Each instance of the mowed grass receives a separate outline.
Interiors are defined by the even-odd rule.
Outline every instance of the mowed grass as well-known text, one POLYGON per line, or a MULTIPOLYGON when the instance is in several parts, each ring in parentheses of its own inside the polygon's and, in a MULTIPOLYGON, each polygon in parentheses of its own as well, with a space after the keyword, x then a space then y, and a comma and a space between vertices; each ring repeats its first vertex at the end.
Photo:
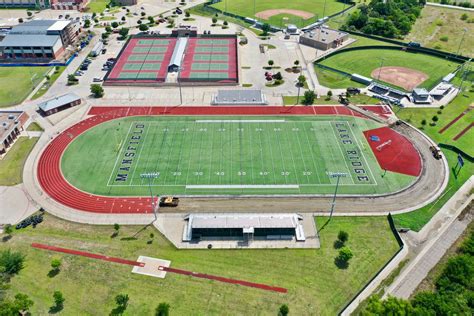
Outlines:
POLYGON ((50 69, 50 67, 0 67, 0 107, 6 107, 15 105, 20 103, 25 99, 44 77, 50 69))
MULTIPOLYGON (((351 95, 350 100, 352 103, 360 105, 375 105, 380 103, 380 100, 364 94, 360 94, 358 95, 351 95)), ((340 104, 336 95, 329 99, 325 96, 320 96, 316 99, 313 104, 318 105, 336 105, 340 104)), ((297 105, 297 100, 298 100, 296 96, 283 96, 283 100, 285 105, 297 105)), ((300 96, 299 100, 298 105, 302 105, 303 96, 300 96)))
POLYGON ((380 67, 382 57, 384 67, 393 66, 405 67, 423 72, 429 76, 420 86, 428 89, 432 87, 446 75, 452 72, 458 67, 458 63, 448 61, 441 58, 419 53, 411 53, 400 50, 378 49, 369 49, 365 50, 349 51, 332 56, 320 61, 320 64, 327 66, 352 74, 356 73, 370 78, 373 70, 380 67))
POLYGON ((466 29, 466 33, 462 44, 459 51, 460 54, 465 56, 474 57, 474 30, 474 23, 468 23, 468 19, 474 20, 474 12, 465 10, 428 6, 423 7, 420 18, 418 18, 411 31, 405 38, 406 41, 415 41, 420 43, 426 47, 438 49, 453 53, 457 53, 458 48, 464 33, 464 29, 466 29), (469 17, 465 20, 462 20, 461 17, 464 13, 469 17))
MULTIPOLYGON (((335 217, 320 233, 321 249, 203 250, 177 250, 151 227, 135 235, 143 227, 133 226, 121 226, 119 236, 112 239, 113 227, 76 224, 55 218, 47 214, 44 221, 34 229, 30 228, 14 232, 12 240, 0 244, 0 250, 11 248, 26 254, 25 268, 12 279, 7 295, 12 296, 19 292, 27 294, 34 302, 31 312, 35 315, 45 315, 53 304, 52 293, 59 289, 66 299, 62 315, 107 315, 115 306, 114 297, 121 293, 129 295, 130 299, 125 315, 152 315, 159 302, 168 302, 171 306, 171 315, 276 315, 281 304, 288 304, 292 315, 335 315, 399 249, 385 217, 335 217), (29 245, 34 242, 81 250, 134 260, 141 255, 171 260, 171 267, 288 288, 288 294, 277 293, 169 273, 164 280, 131 273, 131 267, 123 265, 35 249, 29 245), (349 232, 348 245, 354 254, 347 269, 338 269, 333 261, 339 251, 333 247, 340 229, 349 232), (62 261, 61 272, 54 277, 48 277, 52 258, 58 258, 62 261), (155 235, 152 244, 146 244, 152 231, 155 235), (136 239, 120 240, 134 235, 136 239)), ((328 218, 316 218, 316 224, 320 228, 328 218)))
POLYGON ((102 13, 106 8, 107 4, 111 3, 110 2, 110 0, 91 0, 87 6, 88 10, 89 8, 88 12, 95 13, 102 13))
POLYGON ((67 148, 62 161, 62 171, 71 184, 87 192, 105 195, 148 195, 148 179, 141 179, 141 174, 152 172, 159 173, 159 178, 150 180, 161 194, 313 194, 333 192, 336 179, 329 177, 328 172, 346 172, 348 176, 341 179, 340 192, 359 194, 385 193, 401 189, 413 181, 414 177, 392 173, 385 177, 364 137, 362 131, 379 127, 375 122, 359 118, 339 116, 255 117, 133 117, 107 122, 81 135, 67 148), (369 180, 361 181, 351 164, 347 151, 355 151, 369 180), (347 131, 353 144, 344 144, 339 134, 343 134, 347 131), (140 139, 129 148, 129 143, 135 135, 140 139), (121 178, 118 174, 126 174, 126 179, 121 178), (273 185, 288 186, 277 188, 273 185), (265 186, 256 188, 251 185, 265 186))
POLYGON ((348 6, 343 3, 333 0, 323 1, 325 0, 296 0, 292 1, 280 0, 234 0, 230 1, 223 1, 213 4, 214 7, 223 11, 233 13, 242 16, 255 18, 255 13, 267 10, 276 9, 291 9, 305 11, 314 14, 314 17, 307 20, 304 20, 300 17, 289 14, 276 15, 267 20, 258 19, 279 27, 283 23, 282 18, 287 16, 288 20, 286 23, 299 25, 299 27, 313 23, 319 18, 323 18, 323 11, 325 16, 328 16, 341 11, 348 6), (326 3, 326 7, 324 12, 325 1, 326 3))
POLYGON ((32 138, 24 137, 19 137, 15 143, 0 162, 0 186, 12 186, 18 184, 22 182, 22 178, 23 168, 25 161, 38 139, 37 137, 32 138))

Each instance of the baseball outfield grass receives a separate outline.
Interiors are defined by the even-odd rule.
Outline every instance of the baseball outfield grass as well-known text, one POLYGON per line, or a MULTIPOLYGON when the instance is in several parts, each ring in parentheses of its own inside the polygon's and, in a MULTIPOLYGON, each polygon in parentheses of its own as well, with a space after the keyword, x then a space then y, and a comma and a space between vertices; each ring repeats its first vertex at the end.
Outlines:
MULTIPOLYGON (((78 224, 61 220, 46 214, 44 222, 36 227, 13 231, 13 237, 7 242, 0 243, 0 250, 11 248, 26 254, 25 268, 11 280, 7 295, 11 297, 20 291, 26 294, 35 302, 31 309, 32 315, 46 315, 53 304, 53 291, 60 290, 65 296, 63 315, 108 315, 115 306, 114 297, 119 294, 128 294, 130 299, 124 315, 152 315, 159 302, 167 302, 171 305, 170 315, 222 315, 223 311, 228 315, 277 315, 280 304, 288 304, 291 315, 335 315, 399 249, 385 217, 335 217, 320 233, 321 249, 197 250, 177 250, 154 229, 137 226, 121 226, 118 237, 110 238, 114 231, 112 226, 78 224), (81 250, 134 260, 141 255, 171 260, 171 267, 284 287, 288 289, 288 294, 282 294, 168 273, 165 280, 131 273, 131 267, 87 258, 48 252, 30 247, 33 242, 81 250), (339 250, 333 247, 340 229, 349 232, 348 245, 354 254, 347 269, 339 269, 333 262, 339 250), (59 274, 49 277, 52 258, 59 258, 62 264, 59 274)), ((320 228, 328 219, 317 217, 316 224, 320 228)))
POLYGON ((283 26, 283 24, 294 24, 300 27, 313 23, 319 18, 325 17, 341 11, 348 5, 334 0, 323 1, 325 0, 296 0, 292 1, 280 0, 224 0, 212 5, 214 7, 223 11, 233 13, 241 16, 255 18, 255 14, 263 11, 275 9, 291 9, 309 12, 315 16, 307 20, 291 14, 278 14, 266 20, 258 19, 278 27, 283 26), (285 23, 284 20, 285 17, 289 19, 285 23))
POLYGON ((444 59, 420 53, 411 53, 400 50, 382 49, 366 49, 340 53, 323 60, 318 63, 330 67, 352 74, 356 73, 367 77, 371 77, 371 72, 383 65, 384 67, 393 66, 404 67, 420 71, 429 76, 420 86, 428 89, 432 87, 437 83, 445 76, 455 70, 460 64, 448 61, 444 59))
POLYGON ((0 67, 0 107, 6 107, 15 105, 20 103, 28 96, 44 77, 51 68, 49 67, 0 67))
POLYGON ((172 117, 130 117, 104 123, 86 132, 73 141, 63 156, 61 168, 66 178, 71 184, 84 191, 102 195, 145 195, 149 193, 149 184, 155 187, 155 191, 160 194, 185 194, 189 195, 218 194, 318 194, 333 192, 336 179, 329 175, 334 172, 343 172, 348 175, 341 179, 340 193, 377 194, 397 191, 409 185, 415 177, 394 173, 384 175, 362 132, 381 126, 372 121, 346 116, 238 117, 193 117, 177 116, 172 117), (157 178, 149 179, 141 176, 152 172, 157 178), (352 167, 356 158, 361 167, 352 167))

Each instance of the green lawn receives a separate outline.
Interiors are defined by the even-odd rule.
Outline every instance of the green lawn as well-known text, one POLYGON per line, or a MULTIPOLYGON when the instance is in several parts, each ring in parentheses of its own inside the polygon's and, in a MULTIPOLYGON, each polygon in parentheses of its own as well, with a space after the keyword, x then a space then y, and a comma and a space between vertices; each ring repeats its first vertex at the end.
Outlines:
POLYGON ((110 2, 110 0, 91 0, 87 6, 88 10, 89 8, 88 12, 97 13, 102 13, 106 8, 107 4, 111 3, 110 2))
POLYGON ((341 89, 349 87, 357 87, 361 88, 366 86, 351 80, 349 76, 345 76, 341 74, 334 71, 324 69, 315 65, 315 72, 317 76, 319 83, 324 86, 329 88, 336 89, 341 89))
POLYGON ((0 162, 0 186, 12 186, 21 183, 22 179, 23 167, 26 159, 36 143, 38 138, 19 137, 14 144, 12 148, 8 151, 6 155, 0 162))
POLYGON ((21 103, 32 91, 50 70, 50 67, 0 67, 0 107, 7 107, 21 103))
POLYGON ((152 185, 157 186, 162 194, 311 194, 333 192, 335 180, 327 175, 330 171, 347 172, 350 176, 342 179, 340 193, 369 194, 397 191, 413 181, 414 177, 393 173, 385 177, 363 135, 362 131, 379 127, 379 123, 359 118, 342 116, 242 117, 223 117, 131 117, 104 123, 80 135, 67 149, 62 159, 62 169, 66 178, 75 186, 87 192, 108 195, 143 195, 148 193, 147 180, 140 177, 141 173, 158 172, 161 177, 152 180, 152 185), (362 152, 358 157, 369 180, 359 180, 360 173, 349 167, 353 160, 347 155, 349 151, 362 152), (352 144, 343 144, 338 128, 348 130, 352 144))
MULTIPOLYGON (((443 110, 441 115, 436 113, 437 109, 402 109, 396 114, 401 118, 410 122, 417 127, 421 127, 421 120, 426 118, 429 122, 432 115, 437 115, 440 119, 436 126, 425 126, 424 131, 427 135, 437 142, 441 142, 455 145, 472 155, 474 148, 473 131, 472 129, 456 142, 452 141, 452 136, 464 128, 462 124, 466 124, 473 121, 473 115, 469 114, 463 119, 463 123, 459 121, 455 124, 443 134, 439 134, 439 130, 454 118, 465 110, 474 98, 474 92, 465 92, 465 96, 461 94, 443 110)), ((452 196, 458 189, 474 172, 474 164, 465 159, 465 164, 457 177, 451 171, 447 189, 441 197, 436 201, 414 212, 394 216, 396 222, 399 227, 409 227, 417 231, 421 229, 431 218, 452 196)), ((457 163, 457 153, 446 149, 442 150, 448 161, 451 170, 457 163)))
POLYGON ((356 73, 367 77, 371 77, 371 72, 375 69, 380 67, 382 58, 384 59, 383 66, 396 66, 409 68, 423 72, 429 76, 427 80, 420 84, 420 87, 430 88, 438 82, 443 77, 457 68, 458 64, 454 62, 450 62, 443 59, 420 53, 411 53, 398 50, 369 49, 365 50, 352 51, 341 53, 320 61, 320 64, 344 71, 350 74, 356 73))
POLYGON ((50 76, 50 80, 46 81, 38 91, 33 95, 31 99, 34 100, 39 98, 45 94, 48 90, 55 82, 64 71, 66 68, 65 66, 61 66, 60 68, 59 66, 59 70, 55 70, 53 74, 50 76))
POLYGON ((27 131, 44 131, 44 130, 38 123, 34 122, 33 122, 28 126, 27 131))
MULTIPOLYGON (((15 231, 12 239, 5 243, 0 243, 0 249, 12 248, 26 254, 25 269, 13 278, 7 294, 11 296, 19 292, 25 293, 35 302, 31 311, 33 315, 45 315, 53 304, 52 293, 56 290, 62 291, 66 299, 62 315, 107 315, 115 306, 114 297, 120 293, 129 294, 130 300, 125 315, 151 315, 159 302, 168 302, 171 306, 171 315, 222 315, 223 311, 228 315, 276 315, 281 304, 288 304, 292 315, 335 315, 398 250, 398 245, 389 228, 388 222, 385 217, 336 217, 320 233, 321 249, 197 250, 177 250, 151 227, 138 233, 142 227, 134 226, 122 226, 118 237, 112 239, 113 226, 76 224, 45 215, 45 221, 36 227, 15 231), (31 242, 36 242, 99 253, 134 260, 141 255, 171 260, 171 267, 183 269, 283 287, 288 289, 288 294, 282 294, 168 273, 165 280, 131 273, 131 267, 107 262, 38 250, 30 247, 31 242), (348 269, 338 269, 333 262, 338 250, 332 246, 340 229, 349 232, 348 245, 354 253, 348 269), (48 277, 52 258, 60 258, 62 262, 61 272, 55 277, 48 277), (152 244, 146 244, 151 232, 156 233, 152 244), (133 235, 136 239, 120 240, 133 235)), ((316 223, 319 228, 326 222, 326 218, 317 218, 316 223)))
POLYGON ((326 1, 322 0, 296 0, 289 2, 285 0, 236 0, 228 1, 224 0, 213 5, 215 8, 242 16, 255 18, 255 13, 271 9, 291 9, 305 11, 314 14, 314 17, 307 20, 301 18, 290 14, 279 14, 272 17, 268 20, 261 20, 278 27, 283 26, 283 16, 288 18, 287 24, 294 24, 300 27, 313 23, 319 18, 323 18, 323 11, 325 16, 328 16, 341 11, 348 6, 343 3, 333 0, 326 1), (326 8, 324 12, 325 2, 326 4, 326 8))
MULTIPOLYGON (((375 105, 380 103, 380 100, 363 94, 355 95, 350 97, 350 101, 355 104, 362 105, 375 105)), ((338 97, 334 96, 328 100, 325 96, 321 96, 313 102, 317 105, 335 105, 340 104, 338 101, 338 97)), ((283 100, 285 105, 297 105, 297 96, 283 96, 283 100)), ((300 106, 303 96, 300 96, 299 104, 300 106)))

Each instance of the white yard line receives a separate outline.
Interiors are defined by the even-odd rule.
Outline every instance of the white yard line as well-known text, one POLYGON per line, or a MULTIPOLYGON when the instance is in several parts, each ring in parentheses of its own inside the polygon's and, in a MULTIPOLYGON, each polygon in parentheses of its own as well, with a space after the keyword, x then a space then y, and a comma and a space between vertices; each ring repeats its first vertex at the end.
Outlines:
POLYGON ((187 184, 186 189, 299 189, 299 185, 295 184, 287 184, 285 185, 188 185, 187 184))
MULTIPOLYGON (((107 182, 107 186, 113 186, 113 184, 111 185, 109 185, 113 174, 114 174, 115 169, 118 162, 120 156, 124 147, 125 147, 126 141, 124 141, 117 155, 115 163, 113 168, 110 174, 110 176, 107 182)), ((126 136, 125 140, 127 140, 130 133, 132 127, 135 122, 131 122, 129 129, 126 136)))

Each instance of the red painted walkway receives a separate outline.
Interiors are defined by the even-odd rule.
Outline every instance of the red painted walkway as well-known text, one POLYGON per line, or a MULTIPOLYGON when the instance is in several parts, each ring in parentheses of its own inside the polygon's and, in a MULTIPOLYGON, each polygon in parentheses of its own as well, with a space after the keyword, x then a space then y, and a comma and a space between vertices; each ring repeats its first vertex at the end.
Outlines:
MULTIPOLYGON (((39 183, 48 196, 61 204, 78 210, 96 213, 125 213, 130 214, 151 213, 150 198, 144 197, 117 197, 101 196, 81 191, 70 184, 64 177, 61 170, 61 158, 68 145, 78 136, 88 130, 104 122, 129 116, 164 115, 257 115, 344 115, 362 117, 361 115, 343 106, 296 106, 292 107, 264 106, 255 107, 251 106, 242 106, 216 107, 206 106, 186 107, 180 106, 178 107, 92 107, 88 114, 93 116, 74 125, 64 131, 53 139, 44 150, 38 162, 37 173, 39 183)), ((380 109, 377 111, 385 111, 380 109)))
MULTIPOLYGON (((212 275, 188 271, 186 270, 172 268, 161 266, 158 269, 168 272, 200 278, 217 281, 225 283, 240 285, 264 290, 282 293, 287 293, 287 289, 263 284, 233 279, 212 275)), ((79 256, 100 260, 134 266, 144 267, 145 263, 138 262, 115 257, 111 257, 103 255, 82 251, 36 243, 32 243, 31 246, 35 248, 79 256)))
POLYGON ((390 171, 413 176, 419 176, 421 173, 422 165, 421 158, 417 150, 409 140, 397 132, 387 127, 383 127, 363 132, 381 168, 390 171), (375 136, 379 137, 380 141, 372 141, 370 136, 375 136), (391 143, 386 145, 381 148, 377 149, 378 147, 387 142, 387 141, 391 141, 391 143))
POLYGON ((453 140, 456 141, 460 138, 471 129, 474 125, 474 123, 470 123, 470 124, 454 137, 453 140))

